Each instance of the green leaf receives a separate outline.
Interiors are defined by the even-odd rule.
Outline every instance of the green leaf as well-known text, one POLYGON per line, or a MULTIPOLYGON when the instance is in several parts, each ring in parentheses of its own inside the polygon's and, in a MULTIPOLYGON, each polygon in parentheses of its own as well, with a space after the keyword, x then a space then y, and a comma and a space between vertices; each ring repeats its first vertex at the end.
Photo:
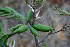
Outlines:
POLYGON ((53 7, 54 10, 57 10, 55 9, 57 8, 53 7))
POLYGON ((4 14, 11 13, 11 10, 10 10, 6 8, 0 7, 0 12, 4 12, 4 14))
POLYGON ((15 18, 18 20, 23 20, 20 18, 15 18))
POLYGON ((5 10, 5 8, 1 7, 0 8, 0 12, 6 11, 5 10))
POLYGON ((24 24, 20 24, 16 25, 16 27, 24 26, 22 25, 24 24))
POLYGON ((10 10, 9 12, 15 13, 16 11, 13 9, 9 7, 6 6, 4 7, 10 10))
POLYGON ((47 4, 45 2, 40 2, 38 3, 42 3, 47 4))
MULTIPOLYGON (((0 39, 0 43, 1 43, 5 46, 7 46, 8 38, 12 36, 13 35, 14 35, 19 32, 21 33, 27 30, 28 28, 28 26, 24 25, 24 26, 21 24, 15 25, 17 26, 10 29, 15 31, 14 32, 9 34, 4 34, 3 29, 2 31, 1 22, 0 24, 0 36, 1 34, 0 39), (20 31, 16 32, 18 28, 18 30, 20 31), (22 30, 21 31, 21 29, 22 29, 22 30)), ((0 44, 0 46, 1 46, 1 45, 0 44)))
POLYGON ((7 30, 10 31, 14 31, 19 28, 13 27, 7 30))
MULTIPOLYGON (((70 16, 70 13, 69 13, 64 10, 62 10, 58 8, 53 7, 55 8, 52 9, 56 10, 60 11, 58 12, 66 13, 65 17, 66 15, 69 16, 70 16)), ((59 14, 62 15, 64 14, 59 14)))
POLYGON ((48 32, 54 29, 49 26, 44 25, 40 24, 35 24, 33 25, 32 25, 36 30, 44 32, 48 32))
POLYGON ((0 25, 0 36, 4 35, 4 33, 3 29, 1 25, 1 22, 0 25))
POLYGON ((28 26, 26 25, 22 26, 19 27, 19 28, 14 31, 14 33, 18 33, 19 34, 24 32, 28 30, 28 26))
POLYGON ((36 2, 33 4, 36 5, 38 3, 36 2))
POLYGON ((0 15, 3 15, 4 13, 5 12, 0 12, 0 15))
POLYGON ((37 1, 39 0, 35 0, 37 1))
POLYGON ((2 13, 4 14, 0 16, 2 17, 12 15, 10 14, 6 14, 2 13))
POLYGON ((24 20, 25 20, 25 17, 18 13, 13 9, 9 7, 5 6, 5 8, 0 7, 0 14, 2 17, 11 15, 15 15, 13 16, 7 17, 7 19, 9 19, 15 17, 17 18, 15 19, 24 20))
POLYGON ((5 35, 2 35, 0 38, 0 43, 1 43, 5 46, 7 46, 8 39, 5 39, 9 36, 5 35))
POLYGON ((16 25, 16 26, 9 29, 8 30, 8 31, 12 31, 13 32, 21 26, 23 26, 23 24, 20 24, 16 25))
POLYGON ((18 13, 15 13, 15 14, 17 18, 15 19, 20 20, 25 20, 25 17, 18 13))
POLYGON ((34 2, 34 5, 38 4, 40 2, 37 0, 34 2))
POLYGON ((32 9, 30 9, 27 15, 27 22, 28 24, 32 16, 32 9))
POLYGON ((34 27, 29 26, 31 33, 39 37, 39 35, 37 31, 35 30, 37 29, 32 28, 34 27))
POLYGON ((47 46, 44 42, 44 47, 48 47, 47 46))
POLYGON ((59 15, 63 15, 63 13, 58 13, 59 15))
POLYGON ((14 15, 6 18, 9 19, 17 16, 14 15))
POLYGON ((0 42, 5 46, 7 46, 8 38, 17 33, 11 33, 9 34, 5 34, 0 37, 0 42))

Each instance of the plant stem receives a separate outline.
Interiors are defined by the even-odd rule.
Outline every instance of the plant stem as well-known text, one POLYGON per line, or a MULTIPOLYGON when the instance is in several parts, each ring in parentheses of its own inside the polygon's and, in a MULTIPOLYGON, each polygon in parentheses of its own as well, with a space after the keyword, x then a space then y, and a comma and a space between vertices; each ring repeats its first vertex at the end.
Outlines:
MULTIPOLYGON (((34 16, 35 18, 35 6, 31 6, 33 7, 34 11, 32 14, 33 18, 32 26, 34 24, 35 20, 34 16)), ((39 47, 38 41, 35 35, 34 34, 36 45, 36 47, 39 47)), ((33 1, 32 5, 34 5, 35 0, 33 0, 33 1)))
POLYGON ((49 35, 57 33, 61 31, 65 31, 66 29, 66 27, 70 27, 70 25, 66 26, 65 26, 61 29, 55 32, 52 32, 48 33, 48 35, 44 38, 43 38, 41 42, 37 43, 39 44, 45 41, 43 40, 46 39, 49 35))
POLYGON ((36 45, 36 47, 39 47, 38 41, 35 35, 34 34, 36 45))

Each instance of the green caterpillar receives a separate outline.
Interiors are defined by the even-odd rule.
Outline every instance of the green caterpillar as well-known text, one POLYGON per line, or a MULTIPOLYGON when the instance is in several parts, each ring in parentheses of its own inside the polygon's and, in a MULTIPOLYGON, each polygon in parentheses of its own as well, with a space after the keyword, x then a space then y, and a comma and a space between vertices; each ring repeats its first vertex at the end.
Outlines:
POLYGON ((35 30, 37 29, 32 28, 34 27, 29 26, 31 33, 39 37, 39 35, 37 31, 35 30))
POLYGON ((27 25, 23 25, 25 26, 20 26, 19 28, 14 31, 14 33, 19 33, 17 34, 22 33, 26 31, 27 31, 28 27, 27 25))
POLYGON ((33 25, 32 26, 39 31, 48 32, 54 29, 52 28, 51 27, 39 24, 35 24, 33 25))
POLYGON ((28 24, 32 15, 32 9, 30 9, 27 16, 27 22, 28 24))

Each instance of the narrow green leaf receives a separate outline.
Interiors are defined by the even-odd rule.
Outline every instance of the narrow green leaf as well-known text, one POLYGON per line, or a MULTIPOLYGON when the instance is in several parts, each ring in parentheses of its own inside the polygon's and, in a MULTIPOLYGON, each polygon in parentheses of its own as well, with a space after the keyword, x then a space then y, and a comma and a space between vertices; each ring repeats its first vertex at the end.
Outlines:
POLYGON ((28 30, 28 26, 26 25, 22 26, 19 27, 19 28, 14 31, 14 33, 18 33, 19 34, 24 32, 28 30))
POLYGON ((1 16, 1 17, 8 16, 12 14, 4 14, 2 15, 1 16))
POLYGON ((39 0, 35 0, 37 1, 39 0))
POLYGON ((1 7, 0 8, 0 12, 5 11, 5 8, 1 7))
POLYGON ((3 15, 4 13, 5 12, 0 12, 0 15, 3 15))
POLYGON ((5 8, 0 7, 0 14, 2 17, 12 15, 16 15, 14 16, 7 17, 7 19, 15 17, 20 20, 25 20, 25 17, 18 13, 13 9, 9 7, 5 6, 5 8))
POLYGON ((54 10, 57 10, 55 9, 57 8, 53 7, 54 10))
POLYGON ((16 26, 9 29, 8 30, 8 31, 12 31, 13 32, 21 26, 23 26, 23 24, 20 24, 16 25, 16 26))
POLYGON ((40 2, 38 3, 42 3, 47 4, 45 2, 40 2))
POLYGON ((4 7, 10 10, 14 13, 17 12, 15 10, 9 7, 6 6, 4 7))
POLYGON ((0 42, 5 46, 7 46, 8 38, 11 37, 11 36, 17 34, 15 33, 11 33, 9 34, 5 34, 0 37, 0 42))
POLYGON ((11 11, 6 8, 0 7, 0 12, 9 13, 11 11))
POLYGON ((28 24, 32 16, 32 9, 30 9, 27 15, 27 22, 28 24))
POLYGON ((20 18, 15 18, 18 20, 23 20, 20 18))
POLYGON ((29 26, 31 33, 39 37, 39 35, 37 31, 35 30, 37 29, 32 28, 34 27, 29 26))
POLYGON ((1 25, 1 22, 0 25, 0 36, 4 35, 4 33, 3 29, 1 25))
POLYGON ((17 16, 14 15, 6 18, 9 19, 17 16))
POLYGON ((38 1, 40 2, 44 1, 42 0, 38 1))
POLYGON ((14 42, 15 41, 11 42, 11 45, 15 44, 14 43, 14 42))
POLYGON ((44 25, 40 24, 35 24, 33 25, 32 25, 36 30, 44 32, 48 32, 54 29, 49 26, 44 25))
POLYGON ((24 26, 22 25, 24 24, 20 24, 16 25, 16 27, 24 26))
POLYGON ((48 47, 47 46, 44 42, 44 47, 48 47))

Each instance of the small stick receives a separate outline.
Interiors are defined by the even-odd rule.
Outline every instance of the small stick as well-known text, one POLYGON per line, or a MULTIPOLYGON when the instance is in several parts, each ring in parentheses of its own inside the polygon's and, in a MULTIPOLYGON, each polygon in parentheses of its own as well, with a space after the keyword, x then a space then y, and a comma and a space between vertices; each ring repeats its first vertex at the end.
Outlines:
POLYGON ((48 35, 44 38, 40 41, 42 42, 37 43, 39 44, 45 41, 43 40, 46 39, 49 35, 57 33, 61 31, 65 31, 66 29, 66 27, 70 27, 70 25, 69 25, 67 26, 66 26, 60 30, 56 31, 57 32, 52 32, 48 33, 48 35))

